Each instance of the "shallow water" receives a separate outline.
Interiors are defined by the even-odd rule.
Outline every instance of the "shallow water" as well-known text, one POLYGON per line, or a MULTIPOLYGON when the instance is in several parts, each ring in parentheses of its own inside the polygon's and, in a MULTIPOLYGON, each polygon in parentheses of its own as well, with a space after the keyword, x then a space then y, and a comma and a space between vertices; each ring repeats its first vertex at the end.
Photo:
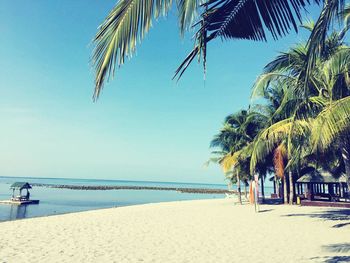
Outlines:
MULTIPOLYGON (((43 216, 90 210, 103 208, 118 207, 131 205, 171 201, 192 200, 200 199, 221 198, 225 196, 221 194, 182 193, 175 191, 147 190, 76 190, 57 188, 50 188, 34 186, 30 191, 31 195, 31 199, 39 199, 40 203, 36 205, 24 205, 20 206, 5 204, 0 204, 0 221, 4 221, 43 216)), ((113 185, 124 186, 145 186, 187 188, 227 189, 227 185, 222 184, 206 184, 186 183, 164 182, 131 181, 113 180, 72 179, 53 178, 4 177, 0 177, 0 200, 7 200, 11 198, 12 192, 9 188, 11 184, 17 181, 46 184, 67 185, 80 185, 109 186, 113 185)), ((264 189, 267 194, 271 193, 272 188, 268 186, 264 189)))
MULTIPOLYGON (((104 208, 116 207, 140 204, 160 202, 173 201, 202 199, 215 198, 222 198, 223 194, 205 194, 181 193, 174 191, 144 190, 77 190, 50 188, 33 186, 31 193, 31 199, 39 199, 40 203, 36 205, 24 205, 20 206, 5 204, 0 204, 0 221, 4 221, 50 215, 104 208)), ((198 188, 227 189, 227 185, 201 184, 175 183, 161 182, 124 181, 110 180, 96 180, 74 179, 63 179, 55 178, 51 179, 45 178, 27 178, 5 177, 0 177, 0 200, 7 200, 11 198, 12 191, 9 188, 12 183, 18 181, 26 181, 30 183, 56 184, 75 185, 113 185, 146 186, 177 187, 198 188)))

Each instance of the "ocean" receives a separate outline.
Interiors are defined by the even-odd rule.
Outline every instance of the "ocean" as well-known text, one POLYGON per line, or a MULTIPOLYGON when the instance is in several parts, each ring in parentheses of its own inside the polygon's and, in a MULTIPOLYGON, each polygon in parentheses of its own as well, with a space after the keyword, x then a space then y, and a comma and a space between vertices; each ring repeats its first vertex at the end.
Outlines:
MULTIPOLYGON (((175 191, 149 190, 77 190, 34 186, 31 190, 31 199, 40 199, 40 204, 22 205, 21 206, 5 204, 0 204, 0 221, 4 221, 52 215, 91 210, 104 208, 119 207, 140 204, 174 201, 202 199, 221 198, 225 196, 221 194, 182 193, 175 191)), ((134 186, 157 187, 192 188, 219 189, 227 189, 227 185, 221 184, 208 184, 186 183, 164 182, 133 181, 113 180, 77 179, 49 178, 11 177, 0 177, 0 200, 7 200, 11 198, 12 192, 9 188, 12 183, 17 182, 28 182, 32 184, 74 185, 95 186, 134 186)))

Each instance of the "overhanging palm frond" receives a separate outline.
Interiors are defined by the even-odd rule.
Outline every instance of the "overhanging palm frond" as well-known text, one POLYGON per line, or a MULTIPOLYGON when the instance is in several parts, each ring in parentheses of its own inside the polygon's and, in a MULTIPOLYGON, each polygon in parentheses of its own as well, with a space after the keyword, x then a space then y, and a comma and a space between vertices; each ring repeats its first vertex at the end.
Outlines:
MULTIPOLYGON (((167 14, 172 5, 172 0, 120 0, 112 10, 99 28, 97 33, 93 41, 95 46, 93 53, 92 60, 96 72, 95 79, 95 89, 93 98, 96 100, 100 94, 104 84, 109 77, 114 74, 116 67, 124 64, 126 58, 130 58, 135 51, 137 43, 141 41, 148 32, 152 24, 152 20, 167 14)), ((197 16, 197 11, 199 4, 199 0, 178 0, 177 5, 179 13, 179 24, 182 33, 192 23, 197 16)))
POLYGON ((207 2, 208 9, 203 16, 205 16, 205 21, 204 30, 215 37, 247 39, 254 40, 266 40, 265 26, 275 39, 286 34, 293 28, 297 32, 297 21, 301 21, 301 14, 300 9, 304 8, 310 1, 308 0, 268 0, 216 0, 207 2))
MULTIPOLYGON (((174 77, 179 79, 196 55, 202 55, 204 68, 206 61, 206 51, 207 43, 218 37, 225 39, 243 39, 259 41, 266 41, 267 38, 266 31, 270 32, 273 38, 276 39, 285 35, 293 29, 298 32, 297 22, 301 22, 301 10, 312 1, 308 0, 217 0, 211 0, 203 5, 206 10, 202 15, 202 21, 198 23, 199 27, 196 36, 196 43, 194 48, 176 71, 174 77)), ((313 0, 318 4, 321 0, 313 0)))
POLYGON ((346 97, 330 104, 316 117, 314 122, 312 126, 311 134, 312 142, 315 150, 323 150, 327 149, 336 138, 340 135, 345 133, 349 131, 350 113, 350 97, 346 97))
POLYGON ((179 24, 181 35, 183 36, 185 31, 192 27, 193 23, 198 16, 197 11, 199 7, 201 1, 199 0, 177 0, 177 5, 179 20, 179 24))

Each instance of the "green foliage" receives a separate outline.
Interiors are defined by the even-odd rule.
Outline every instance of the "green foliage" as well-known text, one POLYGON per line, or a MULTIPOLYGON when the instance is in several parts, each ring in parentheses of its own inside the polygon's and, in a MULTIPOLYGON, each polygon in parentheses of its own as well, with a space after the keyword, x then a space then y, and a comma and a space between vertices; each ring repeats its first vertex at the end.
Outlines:
MULTIPOLYGON (((350 130, 350 48, 343 41, 348 28, 346 25, 341 31, 324 31, 326 35, 321 39, 323 47, 316 51, 312 69, 308 69, 310 61, 309 53, 314 47, 309 43, 315 34, 313 30, 321 28, 320 20, 330 18, 330 6, 325 6, 318 21, 303 26, 312 32, 308 44, 299 44, 278 56, 265 66, 263 73, 258 77, 252 88, 252 104, 249 110, 264 116, 254 134, 249 135, 249 143, 237 146, 223 157, 220 162, 225 171, 246 164, 249 159, 249 174, 259 173, 263 169, 273 168, 280 178, 284 177, 287 170, 299 175, 311 168, 316 170, 320 167, 336 175, 344 172, 346 159, 341 155, 341 147, 346 147, 350 130), (255 99, 259 99, 260 104, 254 104, 255 99)), ((332 3, 334 10, 338 10, 332 3)))
MULTIPOLYGON (((297 23, 301 21, 301 10, 310 4, 311 0, 241 0, 237 1, 227 0, 213 0, 209 1, 191 0, 177 0, 176 5, 178 12, 178 23, 182 37, 185 31, 191 28, 195 28, 195 43, 193 49, 176 71, 174 77, 180 78, 191 63, 196 57, 201 58, 205 69, 207 49, 207 43, 217 38, 226 39, 246 39, 258 41, 266 41, 268 32, 276 39, 285 35, 292 30, 298 31, 297 23)), ((105 82, 114 74, 116 67, 123 65, 126 59, 131 57, 135 52, 137 43, 141 41, 150 29, 153 20, 166 15, 172 7, 172 0, 159 1, 142 0, 120 0, 111 11, 105 20, 100 26, 93 42, 95 46, 92 57, 93 65, 95 69, 95 86, 94 99, 98 98, 105 82)), ((328 27, 335 11, 342 9, 341 0, 324 0, 325 6, 330 11, 325 13, 324 18, 315 24, 315 40, 321 39, 322 29, 328 27)), ((320 4, 320 0, 311 1, 320 4)), ((343 12, 345 17, 347 13, 343 12)))

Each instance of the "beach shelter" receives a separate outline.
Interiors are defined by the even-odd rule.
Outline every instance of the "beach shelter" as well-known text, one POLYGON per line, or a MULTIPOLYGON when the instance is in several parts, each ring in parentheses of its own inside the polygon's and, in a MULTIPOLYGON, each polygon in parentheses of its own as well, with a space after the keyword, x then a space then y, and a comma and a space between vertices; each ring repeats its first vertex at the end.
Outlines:
POLYGON ((321 170, 314 170, 305 174, 297 180, 297 187, 298 195, 305 194, 305 197, 309 200, 320 199, 325 198, 330 200, 328 201, 336 201, 340 198, 348 198, 347 180, 345 175, 341 175, 337 177, 331 173, 327 171, 321 170), (304 194, 304 187, 306 191, 304 194))
POLYGON ((25 197, 28 199, 29 199, 29 190, 27 190, 32 188, 30 184, 27 182, 16 182, 14 183, 10 186, 10 189, 14 190, 13 191, 12 198, 15 198, 15 190, 18 190, 19 192, 19 197, 22 197, 22 190, 25 189, 26 189, 27 192, 25 197))

